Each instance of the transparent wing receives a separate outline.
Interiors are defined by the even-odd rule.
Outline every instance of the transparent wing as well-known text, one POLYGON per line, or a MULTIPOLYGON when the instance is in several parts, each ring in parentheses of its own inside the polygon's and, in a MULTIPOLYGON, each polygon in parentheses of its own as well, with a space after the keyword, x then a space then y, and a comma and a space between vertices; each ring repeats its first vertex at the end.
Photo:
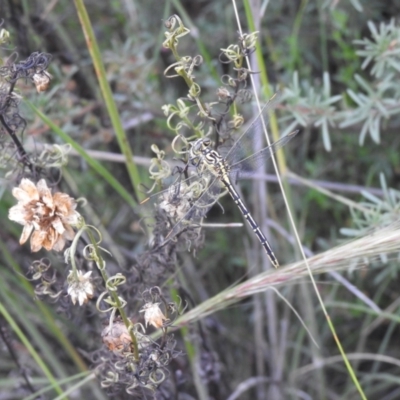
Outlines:
POLYGON ((220 180, 210 173, 208 176, 211 180, 207 189, 196 200, 188 209, 180 219, 179 218, 166 237, 166 241, 170 240, 180 233, 187 229, 189 227, 199 227, 201 221, 206 215, 209 210, 218 200, 220 196, 222 187, 220 180))
POLYGON ((229 150, 219 148, 218 150, 224 157, 228 165, 231 165, 248 156, 254 153, 255 149, 259 148, 263 137, 263 120, 267 125, 270 111, 274 109, 279 102, 279 95, 275 94, 265 105, 260 113, 243 133, 242 132, 229 150))
POLYGON ((192 226, 199 226, 201 219, 205 217, 209 209, 217 202, 221 192, 222 187, 219 179, 210 172, 206 170, 200 174, 196 174, 184 180, 180 179, 166 189, 151 196, 143 202, 150 204, 148 208, 150 210, 157 208, 165 213, 170 224, 171 228, 165 238, 167 242, 172 239, 181 232, 192 226))
POLYGON ((166 189, 159 191, 149 196, 140 203, 142 205, 144 204, 148 206, 150 203, 152 207, 156 204, 160 197, 164 195, 164 194, 168 194, 173 202, 175 198, 177 199, 180 192, 181 185, 189 185, 194 181, 198 179, 197 174, 193 174, 188 178, 182 180, 183 173, 179 173, 177 178, 174 178, 174 181, 171 183, 165 183, 171 180, 172 176, 167 179, 168 180, 163 181, 163 185, 169 185, 166 189))
POLYGON ((230 167, 231 172, 250 172, 255 171, 262 165, 264 165, 265 161, 269 159, 276 151, 284 146, 291 140, 296 136, 299 131, 294 131, 283 137, 272 144, 260 150, 252 155, 234 163, 230 167))

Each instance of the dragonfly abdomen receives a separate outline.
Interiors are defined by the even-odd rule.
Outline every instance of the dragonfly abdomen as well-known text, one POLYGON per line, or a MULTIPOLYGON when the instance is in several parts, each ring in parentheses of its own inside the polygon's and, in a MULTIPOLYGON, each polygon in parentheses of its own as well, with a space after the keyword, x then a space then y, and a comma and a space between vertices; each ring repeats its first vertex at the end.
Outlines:
POLYGON ((279 263, 272 250, 270 245, 265 236, 258 225, 255 221, 246 207, 230 181, 227 174, 224 174, 220 177, 223 184, 227 189, 232 198, 256 235, 268 256, 272 264, 275 268, 279 268, 279 263))

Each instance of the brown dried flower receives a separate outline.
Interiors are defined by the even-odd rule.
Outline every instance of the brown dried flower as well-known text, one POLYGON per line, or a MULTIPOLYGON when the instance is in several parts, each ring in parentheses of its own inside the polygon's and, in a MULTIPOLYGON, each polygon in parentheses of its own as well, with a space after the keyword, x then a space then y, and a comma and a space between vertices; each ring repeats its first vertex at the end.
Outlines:
POLYGON ((79 269, 75 274, 73 270, 71 270, 67 278, 68 284, 68 292, 74 305, 78 299, 80 307, 81 306, 93 297, 93 286, 90 280, 90 276, 93 271, 89 271, 84 274, 79 269))
POLYGON ((36 185, 28 179, 23 179, 18 187, 14 188, 12 192, 13 196, 18 200, 18 204, 12 207, 9 211, 9 219, 18 223, 24 226, 20 240, 20 244, 24 244, 32 232, 31 241, 31 248, 32 252, 37 252, 43 247, 48 251, 52 250, 60 251, 64 248, 66 240, 73 240, 75 233, 71 226, 77 224, 81 216, 75 209, 76 205, 75 200, 65 193, 57 192, 53 196, 44 179, 40 180, 36 185))
POLYGON ((160 308, 160 303, 146 303, 140 311, 140 312, 144 312, 144 316, 146 327, 150 324, 154 326, 156 328, 160 328, 164 326, 164 321, 169 321, 168 319, 163 313, 160 308))
POLYGON ((119 351, 123 350, 125 351, 129 350, 132 340, 127 328, 122 321, 113 321, 113 324, 104 328, 101 334, 103 342, 106 345, 110 351, 119 351))
POLYGON ((47 91, 48 87, 49 87, 51 78, 52 78, 51 74, 46 71, 42 71, 42 72, 34 74, 32 77, 32 79, 36 87, 38 93, 42 92, 47 91))

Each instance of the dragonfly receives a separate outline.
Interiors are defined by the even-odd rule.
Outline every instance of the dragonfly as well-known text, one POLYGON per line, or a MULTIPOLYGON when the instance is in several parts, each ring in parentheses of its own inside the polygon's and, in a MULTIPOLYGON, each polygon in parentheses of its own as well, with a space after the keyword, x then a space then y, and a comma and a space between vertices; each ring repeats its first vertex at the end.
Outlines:
POLYGON ((201 219, 205 217, 208 211, 219 199, 223 190, 228 192, 257 237, 274 267, 279 267, 279 263, 266 237, 248 210, 235 188, 233 182, 236 182, 240 174, 244 172, 253 172, 268 159, 279 149, 284 146, 298 134, 297 130, 281 138, 269 146, 265 147, 251 155, 247 156, 254 146, 255 137, 262 131, 264 124, 263 119, 268 117, 271 107, 271 100, 264 107, 261 113, 239 137, 230 148, 214 149, 212 141, 208 138, 197 139, 189 143, 189 163, 196 167, 196 174, 184 180, 179 180, 173 184, 169 188, 150 197, 156 196, 159 200, 158 205, 177 221, 164 240, 170 240, 185 229, 188 225, 198 224, 201 219))

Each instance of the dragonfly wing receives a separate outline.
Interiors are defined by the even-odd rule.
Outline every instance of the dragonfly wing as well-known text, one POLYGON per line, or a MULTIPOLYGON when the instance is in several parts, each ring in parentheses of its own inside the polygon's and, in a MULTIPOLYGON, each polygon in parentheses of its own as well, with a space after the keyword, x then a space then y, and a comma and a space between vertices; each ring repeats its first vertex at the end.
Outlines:
POLYGON ((169 193, 172 197, 172 193, 179 193, 181 185, 189 185, 193 180, 197 178, 197 174, 189 177, 185 179, 181 178, 185 175, 183 173, 179 173, 177 177, 173 178, 173 176, 163 180, 163 186, 169 186, 165 189, 152 194, 142 201, 140 204, 154 204, 163 193, 169 193), (171 182, 171 177, 173 180, 171 182))
POLYGON ((210 171, 205 171, 201 174, 198 174, 190 178, 174 184, 167 189, 152 196, 152 202, 157 209, 165 216, 166 226, 166 230, 165 239, 163 245, 174 238, 179 234, 193 227, 199 227, 201 219, 205 217, 208 211, 218 200, 221 190, 221 185, 219 180, 210 171), (168 226, 173 227, 168 230, 168 226))
POLYGON ((200 221, 204 218, 211 207, 218 201, 221 191, 221 185, 220 180, 211 174, 207 174, 206 178, 203 173, 202 179, 208 180, 208 187, 202 194, 191 203, 187 211, 175 224, 166 236, 166 242, 172 239, 182 232, 186 231, 187 229, 200 227, 200 221))
POLYGON ((272 144, 241 160, 231 165, 231 171, 250 172, 257 170, 261 166, 279 149, 286 145, 286 144, 296 136, 299 131, 294 131, 283 137, 278 140, 272 144))
POLYGON ((242 159, 254 153, 255 149, 260 148, 263 136, 264 126, 268 121, 270 112, 275 108, 279 102, 280 94, 275 94, 264 106, 261 111, 246 130, 239 136, 229 151, 223 151, 225 154, 225 159, 228 165, 236 162, 240 159, 242 159))

